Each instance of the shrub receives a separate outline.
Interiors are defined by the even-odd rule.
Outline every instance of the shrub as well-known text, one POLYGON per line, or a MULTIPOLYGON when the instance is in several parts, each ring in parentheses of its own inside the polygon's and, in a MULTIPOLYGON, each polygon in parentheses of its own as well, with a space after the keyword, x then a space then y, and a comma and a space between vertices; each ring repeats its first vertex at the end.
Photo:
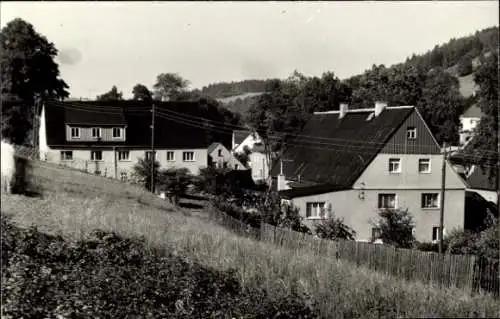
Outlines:
POLYGON ((376 221, 375 226, 380 232, 379 238, 386 244, 393 245, 400 248, 408 248, 412 247, 415 241, 413 234, 414 223, 411 215, 408 210, 392 209, 384 209, 379 212, 379 219, 376 221))
POLYGON ((457 70, 458 76, 462 77, 470 74, 474 71, 473 70, 472 60, 470 56, 464 55, 466 56, 462 57, 458 63, 457 70))
POLYGON ((35 229, 21 230, 6 222, 2 216, 2 317, 29 318, 55 318, 60 316, 67 318, 227 318, 318 318, 317 306, 307 301, 308 297, 297 293, 272 297, 263 289, 242 289, 234 270, 220 271, 193 263, 189 263, 167 251, 161 251, 146 247, 142 239, 124 239, 113 233, 93 231, 84 240, 71 245, 61 238, 42 234, 35 229))
MULTIPOLYGON (((143 158, 139 158, 138 162, 134 166, 133 171, 134 169, 134 175, 138 177, 142 181, 145 188, 149 190, 151 189, 151 161, 143 158)), ((153 170, 154 180, 158 182, 160 164, 158 161, 154 161, 154 166, 153 170)))
POLYGON ((343 218, 339 218, 332 214, 328 218, 324 220, 320 223, 315 225, 315 232, 318 237, 325 239, 336 240, 336 239, 353 240, 355 239, 356 233, 355 231, 345 224, 343 218))
POLYGON ((177 205, 179 197, 185 194, 187 190, 193 179, 188 169, 186 168, 175 169, 174 167, 170 169, 159 171, 159 176, 157 182, 157 186, 160 191, 164 191, 174 198, 177 205))

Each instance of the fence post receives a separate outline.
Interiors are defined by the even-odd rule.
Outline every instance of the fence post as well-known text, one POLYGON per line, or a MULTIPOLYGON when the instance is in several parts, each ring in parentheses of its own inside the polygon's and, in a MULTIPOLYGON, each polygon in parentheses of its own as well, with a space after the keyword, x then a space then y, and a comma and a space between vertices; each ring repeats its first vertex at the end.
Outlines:
POLYGON ((85 172, 88 173, 88 162, 89 161, 85 160, 85 172))

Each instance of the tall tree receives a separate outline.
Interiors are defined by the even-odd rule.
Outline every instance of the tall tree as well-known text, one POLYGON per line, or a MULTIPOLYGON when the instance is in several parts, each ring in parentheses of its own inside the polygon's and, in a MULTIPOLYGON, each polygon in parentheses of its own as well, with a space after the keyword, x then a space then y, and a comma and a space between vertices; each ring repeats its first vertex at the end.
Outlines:
POLYGON ((157 76, 156 82, 153 87, 154 89, 154 98, 160 100, 176 100, 180 98, 181 94, 185 92, 189 86, 190 82, 179 75, 175 73, 162 73, 157 76))
POLYGON ((496 171, 494 167, 498 159, 498 152, 497 148, 499 124, 498 88, 498 54, 494 53, 482 59, 481 64, 475 73, 474 80, 479 89, 477 93, 478 100, 478 104, 484 114, 476 130, 476 135, 466 149, 466 152, 474 156, 476 163, 480 163, 483 168, 489 170, 489 175, 493 178, 497 177, 496 171))
POLYGON ((103 94, 99 96, 97 96, 97 100, 102 101, 110 101, 123 100, 123 93, 118 91, 117 87, 114 85, 110 91, 103 94))
POLYGON ((424 86, 422 89, 422 95, 417 105, 423 117, 439 143, 446 142, 449 144, 456 144, 458 141, 458 136, 460 125, 460 121, 459 117, 464 108, 465 100, 461 95, 459 89, 459 84, 458 79, 448 73, 442 68, 437 68, 428 73, 424 86))
POLYGON ((133 89, 132 92, 133 96, 133 100, 151 101, 152 99, 152 94, 151 92, 145 85, 141 84, 136 84, 133 89))
POLYGON ((29 130, 33 129, 33 115, 41 110, 35 110, 35 102, 38 98, 40 103, 49 98, 61 99, 69 96, 68 85, 61 79, 58 65, 54 60, 58 53, 53 43, 49 42, 46 37, 36 32, 33 25, 19 18, 17 18, 7 23, 0 33, 0 40, 2 48, 0 52, 1 84, 2 106, 2 137, 15 144, 21 144, 27 141, 29 130), (6 103, 11 99, 16 99, 20 103, 6 103))

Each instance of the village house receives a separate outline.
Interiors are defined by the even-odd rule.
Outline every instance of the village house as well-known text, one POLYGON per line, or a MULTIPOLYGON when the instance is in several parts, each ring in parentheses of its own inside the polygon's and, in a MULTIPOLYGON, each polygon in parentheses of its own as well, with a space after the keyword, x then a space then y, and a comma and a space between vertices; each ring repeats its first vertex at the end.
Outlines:
MULTIPOLYGON (((134 165, 142 158, 149 160, 152 154, 151 149, 152 140, 151 127, 152 122, 151 105, 140 101, 93 101, 69 102, 52 101, 45 103, 41 112, 39 135, 39 147, 43 159, 101 175, 125 180, 133 178, 134 165)), ((200 169, 207 166, 208 159, 206 135, 203 129, 186 125, 161 114, 163 109, 181 111, 185 113, 194 112, 198 107, 198 102, 162 102, 156 104, 154 135, 155 158, 163 169, 172 168, 187 168, 193 174, 198 174, 200 169)))
POLYGON ((243 170, 247 169, 223 144, 218 142, 214 142, 208 147, 209 163, 213 165, 218 168, 227 168, 237 170, 243 170))
POLYGON ((474 135, 474 132, 480 121, 483 114, 480 108, 477 104, 474 104, 468 108, 460 117, 461 127, 459 134, 459 143, 462 147, 466 145, 471 139, 474 135))
MULTIPOLYGON (((349 109, 348 104, 341 104, 340 111, 316 112, 305 126, 300 135, 290 143, 283 156, 286 161, 279 161, 274 165, 271 173, 283 200, 293 204, 305 219, 306 224, 310 226, 331 214, 344 218, 345 223, 355 230, 357 241, 372 241, 377 239, 379 231, 373 225, 381 209, 407 209, 412 215, 415 223, 414 234, 418 241, 436 241, 439 237, 441 173, 443 158, 440 147, 417 109, 411 106, 388 107, 386 103, 377 102, 373 109, 349 109)), ((444 233, 455 228, 466 229, 465 203, 467 184, 446 160, 445 166, 446 172, 444 207, 444 233)))
POLYGON ((252 132, 248 130, 234 130, 232 138, 232 153, 243 153, 247 148, 250 152, 248 165, 250 168, 254 182, 268 182, 269 174, 269 170, 268 159, 265 152, 263 140, 257 132, 252 132))

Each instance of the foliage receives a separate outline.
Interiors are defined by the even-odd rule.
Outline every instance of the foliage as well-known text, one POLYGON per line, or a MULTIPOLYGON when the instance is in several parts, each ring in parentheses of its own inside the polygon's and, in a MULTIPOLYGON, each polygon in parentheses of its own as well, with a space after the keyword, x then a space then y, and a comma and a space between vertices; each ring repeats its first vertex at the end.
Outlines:
POLYGON ((189 170, 186 168, 178 168, 180 169, 171 168, 159 172, 159 176, 156 185, 160 191, 165 191, 173 195, 177 198, 185 194, 192 180, 192 177, 189 170))
POLYGON ((153 87, 154 98, 158 100, 178 100, 182 93, 186 91, 190 83, 189 81, 183 78, 179 75, 175 73, 162 73, 157 76, 156 82, 153 87))
POLYGON ((344 222, 343 218, 337 217, 333 214, 330 214, 327 219, 322 220, 322 222, 315 225, 315 232, 318 237, 331 240, 341 239, 348 240, 354 240, 356 235, 355 231, 347 225, 344 222))
POLYGON ((0 35, 1 48, 0 53, 1 82, 2 114, 2 137, 14 144, 23 144, 32 125, 33 113, 41 111, 33 109, 37 98, 41 101, 51 98, 59 99, 69 97, 68 86, 60 77, 58 65, 54 60, 58 53, 53 43, 49 42, 46 37, 38 33, 31 24, 17 17, 2 28, 0 35), (3 103, 4 101, 13 99, 18 100, 20 104, 3 103))
POLYGON ((424 84, 422 88, 422 94, 417 104, 418 108, 427 124, 439 143, 446 141, 449 145, 458 143, 460 124, 460 116, 465 108, 465 100, 460 94, 459 87, 459 83, 457 79, 442 69, 436 69, 428 73, 424 84))
POLYGON ((464 76, 471 74, 473 71, 472 58, 469 56, 465 56, 461 58, 457 66, 457 75, 461 77, 464 76))
POLYGON ((379 211, 379 216, 374 226, 379 229, 380 234, 379 237, 383 242, 385 244, 393 245, 400 248, 411 248, 415 241, 412 230, 415 226, 411 215, 408 210, 394 209, 384 209, 379 211))
POLYGON ((97 98, 95 98, 99 101, 110 101, 123 100, 123 93, 118 91, 117 87, 114 85, 111 89, 111 90, 101 95, 97 96, 97 98))
POLYGON ((142 84, 136 84, 133 88, 132 92, 133 96, 133 100, 151 101, 152 99, 152 95, 151 91, 144 85, 142 84))
POLYGON ((481 53, 488 52, 492 52, 498 49, 499 44, 498 33, 498 27, 492 27, 477 32, 473 35, 456 39, 454 38, 442 45, 437 45, 426 53, 418 56, 414 54, 411 58, 408 58, 406 62, 412 65, 415 65, 427 70, 434 68, 447 68, 459 63, 460 59, 466 55, 472 58, 476 57, 481 53))
POLYGON ((300 293, 292 293, 285 297, 275 297, 262 288, 242 289, 233 269, 222 271, 205 267, 197 263, 187 262, 168 251, 163 251, 147 247, 142 239, 123 239, 116 234, 96 230, 87 235, 85 239, 71 245, 58 236, 45 235, 34 228, 23 230, 8 223, 2 215, 2 316, 30 318, 80 318, 101 317, 118 318, 146 316, 150 318, 182 318, 249 317, 253 318, 276 317, 312 318, 318 316, 317 310, 300 293))
POLYGON ((235 158, 239 160, 244 166, 248 168, 249 157, 251 153, 251 151, 248 146, 245 146, 243 150, 243 152, 234 154, 235 158))
POLYGON ((222 98, 239 95, 246 93, 257 93, 264 92, 269 84, 269 83, 274 80, 271 79, 267 80, 247 80, 236 82, 229 82, 231 83, 223 82, 210 84, 203 87, 200 93, 203 96, 213 98, 222 98))
POLYGON ((493 167, 496 163, 499 155, 497 149, 498 137, 497 133, 499 128, 498 123, 499 118, 498 111, 498 54, 492 54, 483 60, 475 73, 474 80, 479 87, 477 95, 478 99, 478 104, 484 114, 476 130, 476 135, 466 147, 465 151, 470 157, 475 159, 468 164, 479 164, 482 168, 487 170, 488 174, 493 181, 496 177, 496 172, 493 167))
POLYGON ((242 98, 238 98, 232 101, 222 102, 222 105, 227 109, 234 113, 239 114, 244 117, 246 117, 250 108, 257 103, 258 99, 258 95, 256 96, 249 96, 242 98))
MULTIPOLYGON (((135 164, 133 169, 135 174, 142 180, 142 183, 146 189, 151 190, 151 169, 152 161, 143 158, 139 158, 137 163, 135 164)), ((159 172, 160 164, 159 162, 155 160, 153 166, 153 171, 154 181, 158 181, 160 176, 159 172)))

